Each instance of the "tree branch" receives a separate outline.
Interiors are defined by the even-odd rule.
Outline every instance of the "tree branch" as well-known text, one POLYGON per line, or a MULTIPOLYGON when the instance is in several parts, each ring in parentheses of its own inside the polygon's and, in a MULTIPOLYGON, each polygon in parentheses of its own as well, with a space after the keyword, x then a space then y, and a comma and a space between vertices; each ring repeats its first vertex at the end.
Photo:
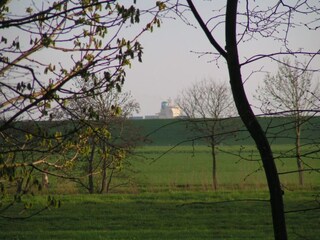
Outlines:
POLYGON ((227 53, 217 42, 214 38, 204 22, 199 14, 192 1, 193 0, 187 0, 187 2, 193 14, 200 25, 202 29, 206 35, 208 39, 210 42, 221 55, 225 58, 227 58, 227 53))

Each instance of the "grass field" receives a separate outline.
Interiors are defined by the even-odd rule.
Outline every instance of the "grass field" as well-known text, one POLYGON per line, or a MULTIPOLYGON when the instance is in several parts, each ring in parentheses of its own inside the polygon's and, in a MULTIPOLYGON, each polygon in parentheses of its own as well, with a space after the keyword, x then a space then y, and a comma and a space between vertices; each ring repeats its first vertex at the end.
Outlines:
MULTIPOLYGON (((50 189, 30 200, 34 206, 30 213, 41 208, 46 203, 46 194, 53 195, 62 201, 62 208, 52 209, 25 220, 16 220, 0 217, 0 239, 71 239, 210 239, 273 239, 273 233, 266 181, 260 158, 254 146, 244 133, 240 133, 237 139, 221 143, 217 151, 218 192, 211 191, 211 173, 212 169, 211 150, 202 143, 183 141, 190 136, 185 135, 185 126, 183 122, 178 126, 168 121, 168 128, 153 132, 162 121, 147 121, 145 132, 152 132, 153 139, 150 143, 137 148, 135 153, 129 157, 130 169, 123 171, 131 178, 130 183, 113 189, 110 194, 100 195, 82 194, 86 192, 73 183, 63 179, 50 178, 50 189)), ((294 212, 298 210, 319 208, 319 200, 320 182, 319 171, 305 172, 305 186, 299 186, 297 173, 284 174, 280 175, 283 186, 287 225, 289 239, 320 239, 320 210, 302 211, 294 212)), ((284 134, 285 138, 272 140, 272 146, 279 173, 296 171, 292 135, 284 134)), ((320 169, 320 164, 317 141, 303 146, 302 153, 315 152, 303 157, 306 168, 320 169)), ((24 212, 16 205, 1 216, 23 216, 24 212)), ((122 183, 123 179, 113 178, 113 187, 122 183)), ((316 137, 317 132, 309 130, 308 140, 316 137)), ((276 132, 280 129, 271 129, 268 136, 272 138, 272 131, 276 132)), ((263 119, 266 126, 273 119, 263 119)), ((275 119, 274 126, 279 123, 275 119)))
MULTIPOLYGON (((14 240, 59 239, 81 240, 88 239, 92 240, 99 239, 230 239, 234 240, 241 239, 272 239, 273 235, 269 208, 268 195, 265 191, 243 191, 195 192, 171 191, 158 193, 97 195, 69 195, 59 196, 63 203, 61 208, 48 211, 27 220, 14 220, 0 219, 0 239, 14 240)), ((288 228, 289 239, 317 239, 320 235, 320 220, 319 211, 312 211, 289 213, 286 216, 288 228)), ((317 207, 314 196, 316 192, 310 191, 295 191, 285 193, 286 211, 317 207)), ((36 205, 44 201, 45 197, 36 197, 36 205)))
MULTIPOLYGON (((206 190, 211 188, 211 178, 212 164, 210 148, 203 146, 179 146, 172 149, 170 146, 151 146, 138 149, 133 160, 134 167, 137 172, 136 177, 136 183, 141 187, 145 187, 149 192, 158 188, 171 189, 178 188, 206 190), (136 156, 144 156, 139 158, 136 156)), ((219 187, 223 189, 233 190, 242 189, 259 189, 266 190, 266 182, 262 164, 254 146, 221 146, 218 151, 217 158, 217 170, 219 187)), ((290 153, 292 146, 286 145, 276 145, 274 149, 279 172, 296 171, 296 164, 295 160, 290 153)), ((316 188, 320 188, 320 180, 319 173, 314 171, 305 173, 305 189, 316 188)), ((285 174, 281 176, 281 180, 284 186, 289 188, 297 188, 298 177, 297 173, 285 174)), ((306 158, 304 160, 307 167, 320 168, 320 161, 316 158, 306 158)))
MULTIPOLYGON (((273 234, 269 203, 264 174, 260 169, 260 164, 253 146, 242 146, 240 157, 234 155, 239 152, 239 147, 233 146, 223 146, 218 155, 218 162, 219 190, 214 193, 211 189, 211 168, 210 149, 204 146, 180 146, 173 149, 169 146, 149 146, 138 149, 132 160, 134 169, 138 170, 134 176, 135 186, 125 186, 108 195, 68 194, 54 196, 62 201, 61 208, 46 211, 27 220, 12 220, 0 217, 0 239, 15 239, 19 240, 40 239, 162 239, 273 239, 273 234), (130 194, 118 192, 132 192, 130 194), (162 155, 170 149, 169 153, 162 155)), ((320 235, 320 210, 292 212, 303 209, 311 209, 319 207, 319 193, 320 179, 317 173, 306 174, 306 185, 302 188, 297 186, 297 176, 293 174, 286 175, 282 178, 285 192, 284 196, 287 224, 289 239, 317 239, 320 235)), ((291 158, 277 159, 280 172, 295 169, 295 161, 291 158)), ((46 201, 45 195, 33 198, 34 212, 46 201)), ((275 152, 278 157, 290 150, 290 146, 276 146, 275 152)), ((5 214, 8 216, 21 216, 21 209, 15 207, 5 214)), ((319 168, 319 161, 315 159, 306 159, 308 165, 319 168)), ((66 192, 77 192, 69 186, 66 192)))
MULTIPOLYGON (((130 164, 130 169, 124 172, 126 176, 130 178, 129 184, 126 178, 120 178, 114 177, 111 183, 112 193, 130 193, 153 192, 166 191, 171 190, 206 191, 212 188, 212 169, 211 148, 202 145, 200 146, 179 146, 172 148, 172 146, 151 146, 139 147, 135 152, 128 160, 130 164)), ((260 158, 254 146, 220 146, 217 151, 217 167, 218 189, 223 190, 267 190, 267 185, 265 175, 260 158)), ((284 188, 290 190, 302 188, 298 184, 298 178, 296 161, 291 152, 293 146, 287 145, 275 145, 274 152, 279 173, 294 171, 292 173, 279 175, 284 188)), ((66 180, 60 179, 51 179, 51 186, 49 190, 50 194, 85 193, 84 189, 66 180)), ((311 190, 320 189, 320 179, 318 171, 304 172, 305 183, 302 189, 307 190, 311 190)), ((308 168, 320 169, 320 162, 318 156, 310 156, 304 159, 305 167, 308 168)))

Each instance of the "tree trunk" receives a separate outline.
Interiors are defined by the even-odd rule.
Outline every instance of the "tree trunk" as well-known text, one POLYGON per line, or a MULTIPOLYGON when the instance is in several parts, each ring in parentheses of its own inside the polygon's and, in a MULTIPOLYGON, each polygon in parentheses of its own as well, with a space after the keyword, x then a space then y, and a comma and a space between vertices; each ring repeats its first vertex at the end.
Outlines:
POLYGON ((301 158, 301 151, 300 134, 301 130, 300 117, 299 112, 298 115, 295 117, 297 118, 295 122, 296 137, 295 141, 296 149, 296 158, 298 170, 299 176, 299 183, 302 187, 304 184, 304 179, 303 168, 304 170, 303 162, 301 158))
POLYGON ((102 170, 102 178, 100 193, 102 193, 106 190, 107 184, 107 159, 105 158, 103 159, 102 170))
POLYGON ((216 161, 215 145, 214 140, 215 139, 211 139, 211 147, 212 163, 212 184, 213 190, 215 190, 216 191, 218 186, 217 179, 216 161))
POLYGON ((254 140, 259 151, 262 160, 269 189, 271 207, 272 213, 274 236, 276 240, 287 240, 286 224, 285 221, 283 200, 282 196, 283 192, 281 188, 280 182, 273 156, 272 150, 264 132, 256 118, 247 99, 242 81, 237 45, 236 33, 237 1, 235 0, 227 0, 226 17, 226 40, 227 60, 230 82, 235 103, 239 114, 250 134, 254 140))
POLYGON ((242 81, 237 45, 236 30, 237 7, 238 1, 236 0, 228 0, 226 10, 226 19, 225 23, 226 29, 226 51, 220 47, 211 34, 211 33, 193 5, 192 0, 187 0, 191 10, 210 42, 219 53, 227 60, 230 82, 233 96, 239 115, 255 142, 260 154, 263 164, 269 190, 274 234, 275 240, 287 240, 287 236, 283 200, 282 196, 283 192, 281 188, 280 182, 270 145, 263 130, 254 114, 248 101, 245 93, 242 81))
POLYGON ((111 184, 112 176, 113 178, 114 169, 112 169, 110 173, 110 176, 109 176, 106 188, 106 193, 109 193, 110 188, 111 184))
POLYGON ((88 160, 88 189, 90 194, 93 194, 94 192, 94 188, 93 171, 94 154, 95 150, 95 144, 93 140, 92 142, 92 148, 90 156, 88 160))

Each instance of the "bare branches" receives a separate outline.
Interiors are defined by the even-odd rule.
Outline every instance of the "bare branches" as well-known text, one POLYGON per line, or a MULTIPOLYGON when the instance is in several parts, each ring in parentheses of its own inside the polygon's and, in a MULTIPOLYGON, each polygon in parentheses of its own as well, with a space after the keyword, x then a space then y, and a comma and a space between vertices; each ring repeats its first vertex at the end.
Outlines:
POLYGON ((189 6, 194 16, 200 25, 202 29, 206 35, 211 44, 215 47, 216 50, 225 58, 227 58, 227 54, 225 50, 220 46, 212 35, 210 31, 208 29, 206 25, 199 14, 192 1, 193 0, 187 0, 189 6))
POLYGON ((259 87, 257 91, 260 100, 268 110, 263 111, 264 113, 268 113, 272 111, 291 111, 295 115, 309 111, 316 107, 319 100, 319 88, 318 84, 314 86, 312 84, 312 76, 311 72, 304 70, 307 68, 306 64, 302 64, 296 61, 293 65, 293 68, 288 58, 281 61, 285 64, 279 66, 278 72, 274 77, 268 74, 264 80, 264 85, 259 87))
POLYGON ((2 24, 6 29, 5 33, 11 31, 14 26, 20 26, 14 33, 18 36, 13 42, 4 34, 2 38, 3 51, 0 57, 3 66, 0 70, 1 75, 0 110, 8 117, 8 123, 0 128, 4 129, 11 122, 20 117, 26 118, 35 117, 48 117, 55 106, 60 105, 73 94, 79 91, 65 86, 76 77, 88 78, 92 74, 96 74, 104 71, 107 77, 98 83, 96 87, 108 89, 112 86, 121 86, 125 79, 125 68, 131 66, 131 62, 135 59, 142 62, 142 47, 138 41, 138 37, 145 32, 160 24, 157 18, 159 7, 154 7, 149 10, 154 15, 142 30, 128 40, 122 37, 123 28, 128 22, 135 24, 140 22, 140 14, 144 15, 148 10, 141 11, 132 5, 127 8, 113 1, 90 1, 86 2, 68 1, 62 1, 49 6, 43 10, 36 10, 38 6, 34 3, 27 12, 31 16, 14 18, 4 13, 2 24), (44 60, 43 55, 38 53, 40 49, 48 56, 60 53, 48 61, 44 60), (28 86, 21 89, 19 85, 28 86), (15 107, 4 107, 14 104, 15 107))
MULTIPOLYGON (((131 5, 124 5, 112 0, 97 1, 67 0, 61 1, 41 3, 36 1, 24 1, 22 10, 4 2, 0 7, 0 28, 2 32, 0 43, 0 144, 1 198, 7 189, 16 193, 19 198, 36 188, 41 188, 43 184, 39 183, 38 176, 44 174, 58 178, 71 180, 85 186, 84 182, 75 166, 85 158, 91 140, 104 146, 98 149, 102 160, 111 159, 112 164, 106 163, 112 172, 121 168, 121 161, 132 145, 126 143, 121 146, 114 143, 123 141, 122 132, 114 137, 115 142, 110 143, 110 133, 107 129, 113 124, 102 127, 94 121, 100 119, 92 108, 102 104, 105 99, 100 96, 114 89, 120 92, 126 76, 125 70, 135 61, 141 62, 143 51, 138 39, 144 33, 160 26, 159 12, 164 9, 163 3, 157 3, 149 9, 139 10, 135 3, 131 5), (98 100, 93 107, 89 105, 94 102, 87 101, 88 106, 77 105, 71 106, 70 102, 75 99, 82 103, 87 97, 98 100), (64 109, 70 121, 55 121, 57 109, 64 109), (143 25, 137 32, 128 30, 131 25, 139 24, 141 19, 143 25), (89 118, 82 119, 81 114, 75 114, 84 109, 89 118), (71 84, 80 79, 87 84, 77 86, 71 84), (45 127, 40 120, 47 120, 45 127), (126 153, 121 147, 128 149, 126 153)), ((121 107, 125 108, 123 114, 130 114, 129 108, 139 109, 135 102, 128 103, 118 102, 101 109, 100 115, 109 114, 118 115, 121 107)), ((93 168, 89 178, 100 171, 93 168)), ((124 101, 130 100, 127 94, 124 101)), ((109 104, 116 99, 109 99, 109 104)))
POLYGON ((192 85, 190 88, 182 90, 176 102, 181 109, 188 118, 203 118, 201 119, 209 118, 216 119, 223 118, 227 118, 235 115, 235 108, 231 98, 231 94, 229 90, 225 84, 217 82, 212 79, 205 79, 192 85))

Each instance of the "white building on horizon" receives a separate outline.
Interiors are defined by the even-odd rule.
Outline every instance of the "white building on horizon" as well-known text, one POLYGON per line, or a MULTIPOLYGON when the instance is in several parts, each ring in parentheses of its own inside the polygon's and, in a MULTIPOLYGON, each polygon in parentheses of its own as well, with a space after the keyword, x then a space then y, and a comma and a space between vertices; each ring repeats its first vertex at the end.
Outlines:
POLYGON ((181 109, 176 105, 174 105, 173 101, 170 99, 166 100, 168 101, 162 101, 161 104, 160 112, 154 115, 145 115, 144 117, 140 116, 132 116, 129 118, 135 120, 142 119, 170 119, 183 117, 182 113, 183 113, 181 109))
POLYGON ((182 111, 178 106, 174 105, 171 99, 168 99, 168 101, 165 101, 161 102, 161 108, 159 113, 158 116, 159 119, 170 119, 180 117, 182 116, 182 111))

